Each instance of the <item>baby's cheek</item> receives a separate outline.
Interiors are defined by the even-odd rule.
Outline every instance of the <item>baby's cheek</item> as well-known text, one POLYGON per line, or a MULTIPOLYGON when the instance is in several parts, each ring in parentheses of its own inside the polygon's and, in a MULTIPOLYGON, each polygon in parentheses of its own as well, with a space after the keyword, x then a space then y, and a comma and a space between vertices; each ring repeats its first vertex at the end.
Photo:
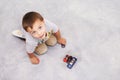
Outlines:
POLYGON ((46 28, 44 28, 43 30, 44 34, 46 32, 46 28))
POLYGON ((44 30, 46 31, 46 26, 44 26, 44 30))
POLYGON ((33 37, 38 38, 38 36, 36 35, 32 35, 33 37))

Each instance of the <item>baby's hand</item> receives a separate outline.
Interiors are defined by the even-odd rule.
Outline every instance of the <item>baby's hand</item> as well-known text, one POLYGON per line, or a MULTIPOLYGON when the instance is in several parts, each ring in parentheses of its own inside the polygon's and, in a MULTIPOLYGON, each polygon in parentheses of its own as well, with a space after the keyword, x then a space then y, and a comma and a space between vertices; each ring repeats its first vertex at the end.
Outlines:
POLYGON ((59 45, 60 43, 62 47, 65 47, 66 43, 66 39, 62 38, 61 37, 58 41, 59 45))
POLYGON ((34 57, 30 58, 30 59, 33 65, 34 64, 39 64, 39 59, 37 57, 34 57))
POLYGON ((29 57, 32 64, 39 64, 39 59, 32 53, 27 55, 29 56, 29 57))

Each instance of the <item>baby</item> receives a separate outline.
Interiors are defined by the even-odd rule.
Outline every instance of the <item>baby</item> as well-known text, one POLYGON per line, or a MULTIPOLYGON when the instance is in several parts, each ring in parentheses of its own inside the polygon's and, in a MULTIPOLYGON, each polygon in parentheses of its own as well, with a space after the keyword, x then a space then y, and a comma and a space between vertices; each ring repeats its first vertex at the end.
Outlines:
POLYGON ((40 61, 35 54, 35 53, 39 55, 44 54, 47 50, 47 46, 53 46, 57 43, 64 45, 66 44, 66 39, 61 36, 60 31, 57 26, 53 23, 43 18, 39 13, 35 12, 29 12, 25 14, 23 18, 22 23, 25 35, 26 43, 26 51, 29 57, 31 62, 34 64, 39 64, 40 61))

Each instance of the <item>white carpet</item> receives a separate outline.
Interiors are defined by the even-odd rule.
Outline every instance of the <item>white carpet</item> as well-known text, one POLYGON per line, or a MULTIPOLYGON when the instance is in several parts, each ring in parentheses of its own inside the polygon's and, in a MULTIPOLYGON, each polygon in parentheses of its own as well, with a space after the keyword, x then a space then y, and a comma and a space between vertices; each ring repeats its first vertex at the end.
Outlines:
POLYGON ((0 5, 0 60, 0 80, 120 80, 120 1, 118 0, 1 0, 0 5), (26 53, 25 52, 25 43, 22 41, 16 38, 11 35, 11 32, 16 29, 20 29, 22 25, 21 24, 22 18, 25 13, 30 11, 36 11, 42 14, 44 18, 46 18, 53 22, 57 24, 60 29, 62 34, 67 40, 67 45, 65 49, 61 48, 61 46, 57 44, 55 47, 49 47, 49 48, 48 52, 44 55, 40 56, 38 56, 41 61, 40 64, 36 65, 31 64, 29 59, 26 53), (63 61, 63 59, 66 54, 69 54, 78 58, 77 62, 72 69, 68 69, 63 61))

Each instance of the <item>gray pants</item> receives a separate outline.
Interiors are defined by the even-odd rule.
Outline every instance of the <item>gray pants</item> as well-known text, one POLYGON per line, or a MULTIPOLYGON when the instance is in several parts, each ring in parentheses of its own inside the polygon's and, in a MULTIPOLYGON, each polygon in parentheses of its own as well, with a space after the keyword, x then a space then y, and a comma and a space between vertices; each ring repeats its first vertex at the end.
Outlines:
POLYGON ((44 54, 46 51, 47 53, 48 47, 47 49, 47 45, 50 46, 54 46, 57 42, 57 40, 55 36, 53 35, 50 36, 50 37, 45 43, 41 44, 38 45, 35 50, 35 53, 39 55, 44 54))

